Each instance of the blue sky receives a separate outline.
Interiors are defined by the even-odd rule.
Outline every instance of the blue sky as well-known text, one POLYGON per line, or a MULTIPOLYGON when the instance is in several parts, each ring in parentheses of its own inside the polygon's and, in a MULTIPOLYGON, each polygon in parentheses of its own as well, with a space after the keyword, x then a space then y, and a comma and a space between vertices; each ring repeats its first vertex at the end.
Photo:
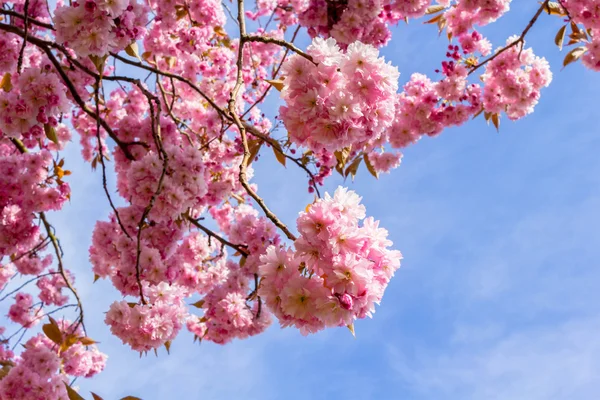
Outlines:
MULTIPOLYGON (((72 200, 60 214, 51 215, 66 250, 65 263, 75 272, 85 306, 89 333, 110 356, 106 370, 95 379, 78 381, 83 395, 91 389, 109 400, 132 394, 147 400, 170 399, 243 400, 298 399, 596 399, 600 389, 600 264, 600 238, 596 231, 600 223, 600 138, 597 126, 600 77, 578 64, 561 71, 562 56, 552 42, 561 21, 545 15, 527 38, 537 53, 549 59, 555 76, 552 85, 544 91, 534 114, 514 124, 503 118, 500 135, 481 118, 407 149, 401 167, 377 181, 361 168, 355 182, 345 183, 362 195, 368 214, 379 218, 405 259, 372 320, 357 321, 355 340, 346 329, 333 329, 305 338, 292 329, 281 330, 276 324, 263 335, 223 346, 208 343, 194 344, 186 331, 174 343, 170 353, 141 357, 120 343, 102 322, 109 304, 119 296, 108 281, 94 283, 87 253, 95 220, 106 218, 110 209, 102 191, 100 170, 93 173, 80 159, 76 142, 67 151, 67 168, 72 169, 72 200)), ((415 72, 433 73, 445 52, 446 40, 437 37, 434 27, 413 22, 395 29, 393 40, 382 52, 401 71, 401 85, 415 72)), ((268 152, 255 165, 260 193, 288 225, 312 198, 306 193, 306 177, 292 166, 283 169, 268 152)), ((500 45, 508 36, 521 31, 537 7, 537 2, 513 1, 513 12, 483 32, 500 45)), ((325 186, 330 192, 343 181, 332 177, 325 186)), ((274 113, 273 102, 264 110, 274 113)))

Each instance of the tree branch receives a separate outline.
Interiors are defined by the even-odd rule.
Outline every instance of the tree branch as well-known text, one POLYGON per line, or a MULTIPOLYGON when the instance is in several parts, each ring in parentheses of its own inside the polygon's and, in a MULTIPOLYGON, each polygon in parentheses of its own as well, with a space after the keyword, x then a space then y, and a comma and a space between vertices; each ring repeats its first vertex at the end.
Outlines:
POLYGON ((541 5, 535 14, 521 34, 519 38, 513 42, 503 48, 497 52, 493 55, 482 62, 476 65, 469 71, 469 75, 473 73, 478 69, 494 59, 504 52, 517 45, 521 43, 521 52, 524 45, 524 41, 525 37, 530 30, 536 22, 541 14, 547 6, 550 0, 545 0, 541 5))

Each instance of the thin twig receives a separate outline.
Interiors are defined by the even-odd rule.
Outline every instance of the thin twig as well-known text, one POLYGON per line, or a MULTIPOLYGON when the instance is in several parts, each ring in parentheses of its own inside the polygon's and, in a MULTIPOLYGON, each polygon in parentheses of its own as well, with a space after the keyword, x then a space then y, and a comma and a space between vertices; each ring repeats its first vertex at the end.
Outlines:
POLYGON ((549 0, 545 0, 541 5, 535 14, 521 34, 519 38, 514 41, 497 52, 493 55, 482 62, 476 65, 469 71, 469 75, 473 73, 478 69, 483 66, 497 57, 501 54, 520 43, 521 45, 521 52, 524 45, 524 41, 525 37, 549 3, 549 0))
POLYGON ((222 244, 227 246, 235 250, 244 256, 248 256, 249 254, 248 250, 244 248, 246 246, 234 244, 220 236, 211 230, 202 225, 197 219, 195 219, 188 214, 185 217, 190 223, 205 233, 210 237, 214 238, 222 244))
POLYGON ((19 55, 17 65, 17 73, 21 73, 22 69, 23 59, 26 46, 29 26, 29 17, 28 12, 29 4, 29 0, 25 0, 24 9, 24 33, 22 46, 19 55))
POLYGON ((236 100, 243 83, 243 77, 242 73, 243 65, 243 48, 246 42, 247 38, 244 13, 244 5, 243 0, 238 0, 238 17, 240 37, 240 41, 238 51, 236 83, 230 94, 230 98, 228 102, 228 110, 230 115, 238 129, 241 137, 243 148, 243 157, 239 169, 239 181, 246 191, 256 202, 262 209, 265 214, 290 240, 295 241, 296 238, 282 221, 269 209, 264 201, 250 186, 247 180, 246 171, 249 163, 250 153, 246 131, 246 128, 236 111, 236 100))

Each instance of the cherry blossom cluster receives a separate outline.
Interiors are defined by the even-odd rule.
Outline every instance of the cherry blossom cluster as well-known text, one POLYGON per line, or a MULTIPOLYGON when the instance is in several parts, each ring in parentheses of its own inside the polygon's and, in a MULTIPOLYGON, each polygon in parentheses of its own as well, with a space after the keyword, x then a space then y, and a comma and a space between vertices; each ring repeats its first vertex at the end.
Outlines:
POLYGON ((445 76, 441 81, 433 83, 426 75, 416 73, 412 75, 410 80, 405 84, 403 92, 399 94, 396 100, 396 118, 387 133, 389 142, 393 148, 402 148, 419 140, 423 135, 434 136, 439 134, 447 127, 460 125, 464 123, 481 108, 481 89, 478 85, 470 84, 467 79, 468 71, 464 65, 456 64, 452 61, 444 61, 442 71, 445 76))
POLYGON ((386 45, 391 37, 389 25, 395 24, 399 21, 406 18, 418 18, 424 15, 427 8, 430 4, 430 0, 399 0, 395 1, 383 0, 354 0, 340 1, 310 0, 309 6, 304 10, 298 10, 299 23, 307 28, 310 37, 332 37, 344 48, 357 41, 379 47, 386 45))
POLYGON ((83 4, 75 1, 69 6, 64 5, 57 8, 55 12, 56 40, 74 50, 78 56, 84 57, 91 55, 102 57, 112 51, 120 51, 145 35, 148 10, 146 6, 138 3, 134 0, 84 0, 83 4))
MULTIPOLYGON (((95 223, 89 255, 95 277, 109 279, 122 297, 111 305, 105 320, 114 335, 139 353, 170 345, 184 326, 199 339, 223 344, 264 332, 275 316, 283 327, 294 326, 306 335, 328 327, 353 326, 353 322, 373 314, 402 258, 377 220, 367 217, 359 196, 343 188, 312 203, 297 219, 298 238, 270 211, 254 183, 252 163, 260 161, 266 147, 272 148, 279 163, 306 171, 314 194, 333 172, 354 177, 360 164, 375 176, 400 166, 403 148, 425 136, 436 136, 448 127, 460 125, 480 113, 497 124, 501 112, 516 120, 531 112, 552 76, 547 62, 523 47, 526 31, 492 54, 492 43, 477 30, 507 13, 511 0, 257 0, 254 7, 246 2, 244 15, 258 23, 245 24, 246 34, 229 5, 217 0, 180 1, 86 0, 49 4, 44 0, 3 3, 0 27, 0 290, 6 290, 8 319, 30 336, 19 356, 0 342, 0 399, 67 399, 67 386, 73 377, 91 377, 103 369, 106 358, 83 331, 83 313, 74 324, 65 320, 44 326, 44 335, 37 335, 38 323, 63 308, 82 306, 74 288, 75 278, 63 265, 58 240, 43 213, 60 210, 70 195, 61 152, 75 130, 79 135, 84 159, 105 176, 114 170, 122 207, 113 205, 108 219, 95 223), (392 24, 426 15, 451 40, 436 79, 414 72, 398 94, 399 71, 381 58, 377 49, 390 42, 392 24), (280 89, 284 104, 274 120, 261 104, 273 86, 280 89), (298 35, 307 34, 313 39, 305 53, 291 45, 298 35), (31 287, 12 289, 26 279, 31 287), (281 231, 294 245, 282 243, 281 231), (280 135, 281 122, 288 133, 280 135)), ((557 4, 541 4, 570 22, 581 29, 575 57, 592 69, 600 71, 600 0, 561 0, 567 12, 557 12, 557 4)), ((542 7, 532 22, 546 17, 542 7)))
MULTIPOLYGON (((34 220, 34 213, 60 209, 69 196, 70 190, 68 183, 57 184, 51 173, 53 162, 51 152, 45 150, 35 153, 19 154, 15 147, 11 145, 0 143, 0 256, 21 255, 27 252, 40 241, 40 228, 34 220)), ((48 265, 47 261, 42 263, 35 258, 22 257, 16 264, 18 271, 25 274, 37 274, 48 265)))
POLYGON ((85 337, 80 328, 74 329, 73 324, 67 320, 62 320, 57 323, 61 336, 75 338, 75 342, 62 349, 44 335, 39 334, 29 339, 24 345, 24 351, 17 357, 3 346, 0 352, 0 360, 8 370, 6 374, 0 381, 0 398, 7 399, 37 400, 42 399, 65 399, 69 398, 65 384, 75 377, 92 377, 103 370, 108 356, 99 352, 96 346, 87 342, 83 344, 77 340, 85 337))
MULTIPOLYGON (((482 97, 483 107, 486 112, 495 113, 505 112, 509 119, 514 120, 519 119, 532 112, 540 97, 540 90, 550 84, 552 77, 548 62, 543 58, 535 56, 531 48, 524 48, 517 44, 499 54, 487 64, 482 79, 485 84, 482 97)), ((507 40, 507 46, 515 42, 518 38, 513 36, 507 40)))
POLYGON ((476 26, 482 27, 495 21, 504 14, 509 11, 511 0, 457 0, 453 6, 448 8, 444 15, 447 22, 447 29, 455 37, 460 37, 466 34, 476 26))
POLYGON ((565 0, 561 3, 567 9, 572 20, 576 24, 582 24, 591 37, 590 41, 585 46, 586 52, 581 58, 582 63, 587 67, 596 71, 600 71, 600 1, 596 0, 575 1, 573 0, 565 0))
POLYGON ((18 138, 23 134, 29 134, 37 138, 44 138, 44 123, 55 128, 58 124, 59 114, 66 112, 71 108, 66 96, 66 89, 56 74, 40 68, 30 67, 17 76, 13 77, 14 88, 8 92, 0 91, 0 131, 9 137, 18 138))
POLYGON ((211 213, 221 230, 228 235, 229 239, 237 243, 243 244, 243 259, 238 263, 227 261, 227 279, 219 285, 215 286, 202 300, 203 317, 191 316, 187 323, 187 328, 199 338, 221 344, 225 344, 235 338, 242 339, 262 332, 271 324, 271 318, 269 312, 262 308, 261 300, 257 298, 256 288, 250 293, 251 282, 257 283, 259 266, 267 248, 273 245, 277 246, 281 241, 273 223, 264 217, 258 217, 257 211, 252 207, 242 204, 236 207, 226 205, 218 209, 212 208, 211 213))
POLYGON ((265 309, 261 309, 262 305, 255 297, 249 294, 249 279, 247 273, 236 263, 228 262, 229 275, 227 281, 216 287, 202 299, 202 307, 205 314, 201 317, 191 315, 187 322, 187 329, 202 340, 206 340, 221 344, 226 344, 235 338, 242 339, 261 333, 271 324, 271 314, 265 309))
POLYGON ((386 63, 375 48, 358 42, 352 43, 345 52, 340 50, 334 39, 323 40, 317 37, 307 51, 314 63, 298 55, 293 55, 283 67, 284 83, 282 97, 286 104, 280 108, 281 117, 288 131, 290 139, 295 144, 307 147, 316 152, 324 150, 331 152, 347 147, 357 149, 370 148, 390 125, 394 115, 393 101, 397 91, 399 74, 396 68, 386 63))
POLYGON ((339 187, 332 197, 328 195, 309 206, 308 210, 300 214, 297 223, 300 236, 294 243, 295 251, 275 246, 269 247, 260 267, 261 282, 259 293, 283 326, 295 326, 304 334, 315 332, 327 327, 352 325, 354 320, 370 317, 381 300, 386 287, 394 273, 399 267, 402 256, 399 251, 388 249, 393 244, 387 237, 387 231, 379 226, 379 222, 370 217, 365 219, 365 207, 360 203, 361 199, 355 192, 339 187))
POLYGON ((125 301, 116 302, 112 304, 106 315, 105 322, 110 328, 112 333, 118 337, 125 343, 129 344, 134 351, 145 352, 162 346, 174 339, 180 330, 186 317, 187 311, 183 302, 182 291, 177 287, 163 282, 157 285, 145 288, 148 304, 130 304, 125 301))

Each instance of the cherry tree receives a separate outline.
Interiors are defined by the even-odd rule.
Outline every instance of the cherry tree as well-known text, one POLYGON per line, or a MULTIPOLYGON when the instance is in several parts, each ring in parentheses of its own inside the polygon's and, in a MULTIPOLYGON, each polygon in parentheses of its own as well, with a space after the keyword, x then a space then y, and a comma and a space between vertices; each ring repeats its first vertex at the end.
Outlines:
POLYGON ((83 157, 97 173, 112 213, 95 225, 88 255, 95 279, 109 279, 122 299, 108 308, 105 320, 112 333, 137 352, 145 353, 169 346, 183 328, 192 332, 197 340, 222 344, 262 333, 273 322, 309 335, 329 327, 348 327, 354 334, 354 321, 373 315, 402 259, 378 221, 368 215, 359 195, 343 187, 326 194, 321 186, 333 175, 376 177, 400 166, 403 148, 479 116, 499 130, 501 119, 517 120, 531 114, 552 77, 548 62, 526 45, 527 34, 545 18, 557 18, 565 22, 554 38, 559 50, 565 49, 564 67, 577 61, 593 70, 600 70, 600 0, 544 0, 518 34, 493 44, 477 30, 509 12, 510 0, 321 0, 268 0, 225 2, 210 0, 94 0, 72 1, 19 0, 1 2, 0 21, 0 301, 9 302, 9 326, 0 328, 0 399, 84 399, 71 385, 73 379, 101 373, 108 357, 86 331, 84 308, 77 291, 75 277, 64 263, 60 237, 46 213, 60 210, 70 197, 68 161, 60 155, 69 141, 80 140, 83 157), (433 25, 431 33, 449 41, 435 74, 413 73, 399 88, 399 70, 378 54, 382 46, 394 46, 389 27, 414 20, 433 25), (282 164, 306 174, 305 184, 315 201, 299 212, 294 229, 272 212, 253 180, 252 162, 271 153, 282 164), (268 96, 280 96, 282 105, 276 113, 261 108, 268 96), (313 39, 305 50, 293 44, 301 34, 313 39), (110 190, 106 176, 115 172, 117 192, 110 190), (72 318, 55 317, 71 309, 72 318), (126 206, 116 207, 116 195, 126 206))

